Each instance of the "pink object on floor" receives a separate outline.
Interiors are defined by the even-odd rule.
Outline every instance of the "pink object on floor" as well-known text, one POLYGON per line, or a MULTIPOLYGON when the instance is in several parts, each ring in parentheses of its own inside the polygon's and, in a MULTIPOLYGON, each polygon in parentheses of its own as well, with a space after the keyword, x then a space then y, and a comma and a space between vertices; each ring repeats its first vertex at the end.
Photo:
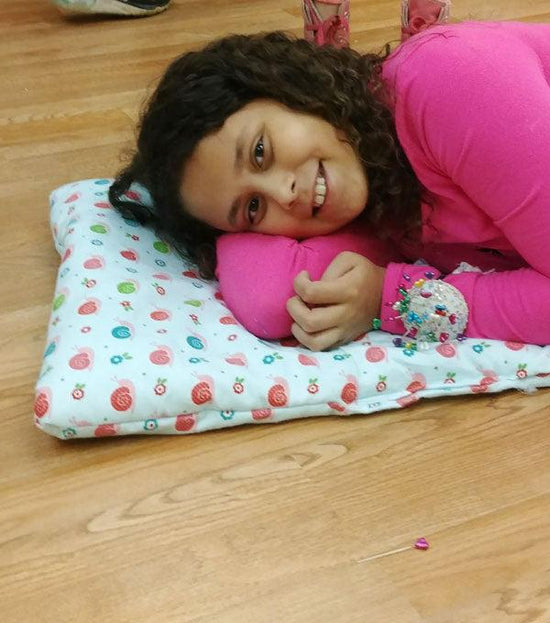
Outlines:
POLYGON ((414 545, 414 548, 420 550, 424 550, 422 551, 428 550, 430 546, 427 540, 423 537, 422 537, 418 539, 417 540, 414 545))
POLYGON ((349 47, 349 21, 350 17, 349 0, 302 0, 302 9, 304 21, 304 38, 319 45, 331 45, 338 48, 349 47), (323 4, 338 5, 337 15, 323 19, 317 7, 318 3, 323 4))
POLYGON ((439 24, 445 23, 449 20, 451 0, 401 0, 401 40, 405 41, 414 35, 425 30, 430 27, 439 24))

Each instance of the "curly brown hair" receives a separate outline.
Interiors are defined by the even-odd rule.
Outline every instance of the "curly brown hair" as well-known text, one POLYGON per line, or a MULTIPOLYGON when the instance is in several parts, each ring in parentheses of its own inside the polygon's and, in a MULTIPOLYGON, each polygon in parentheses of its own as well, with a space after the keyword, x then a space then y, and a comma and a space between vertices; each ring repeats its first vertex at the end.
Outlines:
POLYGON ((137 149, 129 165, 121 171, 109 191, 110 201, 122 214, 154 228, 159 234, 169 239, 180 252, 198 266, 203 277, 212 278, 216 266, 215 241, 222 232, 197 220, 187 213, 180 191, 183 168, 200 140, 208 134, 221 128, 227 118, 256 98, 273 99, 296 111, 318 116, 344 132, 355 149, 365 169, 369 184, 369 199, 362 216, 375 227, 381 237, 388 234, 388 222, 413 227, 418 224, 423 190, 397 138, 392 112, 391 95, 384 87, 381 75, 382 64, 391 51, 388 43, 379 54, 361 54, 353 50, 319 46, 280 32, 252 35, 231 35, 212 42, 202 49, 184 54, 171 63, 145 107, 138 129, 137 149), (154 209, 132 200, 125 194, 134 182, 142 184, 151 193, 154 209))

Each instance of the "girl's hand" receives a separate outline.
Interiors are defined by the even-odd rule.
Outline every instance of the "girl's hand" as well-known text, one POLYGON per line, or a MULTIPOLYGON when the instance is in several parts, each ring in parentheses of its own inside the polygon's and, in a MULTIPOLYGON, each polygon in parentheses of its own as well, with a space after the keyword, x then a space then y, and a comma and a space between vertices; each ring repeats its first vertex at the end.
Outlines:
POLYGON ((294 281, 295 296, 290 298, 287 303, 287 310, 295 321, 292 327, 292 333, 302 344, 315 351, 321 351, 350 341, 372 328, 372 321, 380 312, 385 269, 374 264, 364 257, 356 253, 346 251, 339 254, 330 264, 319 281, 311 281, 307 272, 303 271, 297 275, 294 281))

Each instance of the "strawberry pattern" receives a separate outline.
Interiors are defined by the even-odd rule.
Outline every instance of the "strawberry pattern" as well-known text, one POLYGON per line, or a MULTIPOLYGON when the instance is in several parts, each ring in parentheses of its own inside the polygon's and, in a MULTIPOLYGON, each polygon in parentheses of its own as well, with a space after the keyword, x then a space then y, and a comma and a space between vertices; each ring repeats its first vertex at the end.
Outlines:
MULTIPOLYGON (((496 392, 514 388, 526 391, 550 386, 550 348, 518 343, 471 339, 422 349, 395 347, 395 336, 374 330, 342 348, 317 354, 299 346, 294 338, 271 342, 260 340, 242 328, 225 305, 215 282, 202 281, 195 268, 184 262, 167 241, 159 240, 153 232, 121 217, 108 203, 107 192, 111 179, 94 179, 65 185, 51 194, 51 225, 55 246, 61 258, 41 370, 36 387, 33 415, 36 425, 45 432, 63 439, 138 434, 186 434, 252 423, 271 423, 311 416, 366 414, 388 409, 408 407, 427 397, 496 392)), ((150 201, 144 188, 135 187, 127 195, 143 202, 150 201)))

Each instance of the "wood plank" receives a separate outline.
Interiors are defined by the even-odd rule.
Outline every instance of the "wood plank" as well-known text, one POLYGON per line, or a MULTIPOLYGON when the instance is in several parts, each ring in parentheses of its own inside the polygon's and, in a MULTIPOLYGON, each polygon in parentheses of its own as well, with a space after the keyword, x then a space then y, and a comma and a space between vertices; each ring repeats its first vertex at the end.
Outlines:
MULTIPOLYGON (((0 410, 2 417, 0 488, 0 598, 2 623, 188 622, 443 623, 546 622, 550 620, 549 525, 550 456, 548 438, 549 390, 528 395, 517 392, 424 401, 409 409, 370 416, 295 421, 275 426, 251 426, 183 438, 157 437, 61 442, 35 430, 31 416, 34 384, 39 370, 58 263, 48 224, 48 195, 53 188, 76 179, 113 175, 132 140, 133 127, 146 94, 171 58, 227 32, 284 29, 300 35, 302 28, 299 0, 175 0, 167 12, 148 19, 64 18, 45 0, 20 0, 3 4, 0 29, 0 191, 3 201, 0 232, 0 269, 3 298, 0 310, 0 410), (428 552, 408 551, 362 563, 357 560, 411 545, 418 536, 426 536, 432 545, 428 552)), ((352 0, 353 43, 361 49, 374 50, 399 37, 398 0, 352 0)), ((503 0, 484 3, 455 0, 453 19, 550 21, 549 0, 503 0)))

